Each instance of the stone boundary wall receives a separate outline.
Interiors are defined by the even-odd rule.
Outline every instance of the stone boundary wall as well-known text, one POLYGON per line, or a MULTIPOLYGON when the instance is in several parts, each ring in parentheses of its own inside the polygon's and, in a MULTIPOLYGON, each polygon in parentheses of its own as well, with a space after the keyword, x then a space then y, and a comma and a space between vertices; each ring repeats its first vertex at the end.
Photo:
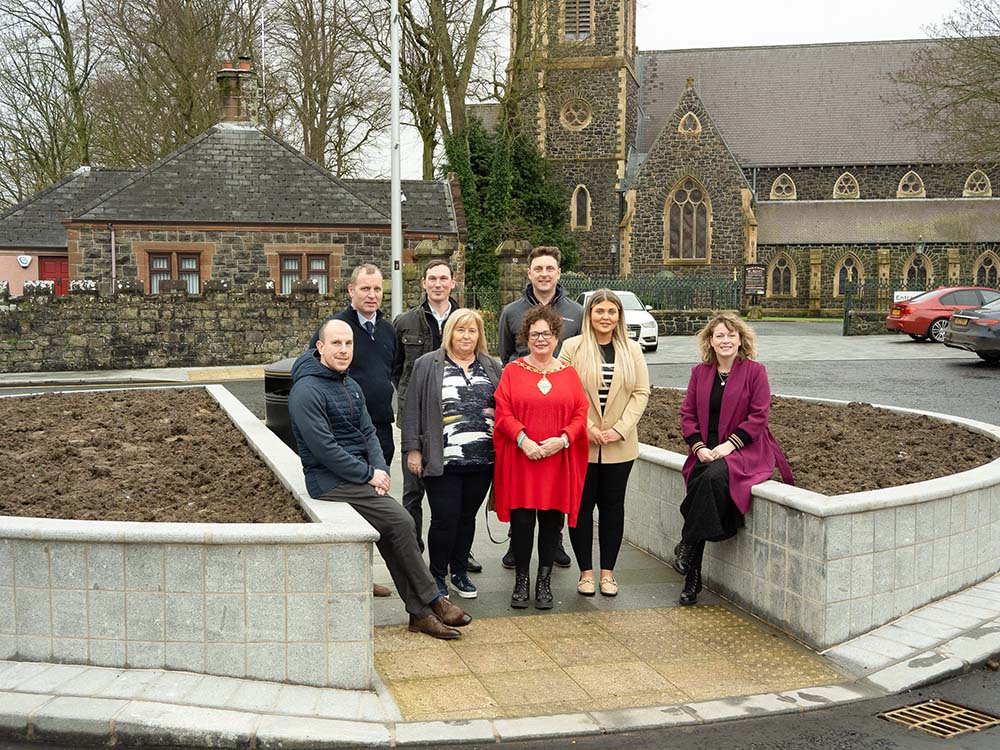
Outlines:
POLYGON ((887 314, 882 311, 851 310, 847 312, 843 335, 848 336, 890 334, 894 333, 886 328, 885 321, 887 314))
POLYGON ((307 497, 299 458, 220 385, 206 387, 316 524, 165 524, 0 517, 0 659, 85 664, 112 667, 164 669, 367 691, 375 684, 372 603, 372 546, 378 535, 347 503, 319 503, 307 497))
MULTIPOLYGON (((821 650, 867 632, 921 606, 990 577, 1000 571, 1000 464, 1000 460, 953 476, 886 489, 830 497, 771 481, 756 486, 745 526, 733 539, 707 545, 703 572, 707 586, 768 623, 821 650)), ((671 560, 683 524, 679 508, 685 493, 681 471, 684 455, 642 445, 627 489, 625 539, 663 560, 671 560)), ((1000 428, 971 420, 885 406, 895 412, 922 414, 963 426, 987 439, 1000 440, 1000 428)), ((812 399, 824 403, 845 403, 812 399)))
POLYGON ((723 310, 683 310, 679 311, 663 310, 654 310, 649 312, 658 323, 658 335, 663 336, 677 335, 679 336, 696 334, 715 316, 723 310))

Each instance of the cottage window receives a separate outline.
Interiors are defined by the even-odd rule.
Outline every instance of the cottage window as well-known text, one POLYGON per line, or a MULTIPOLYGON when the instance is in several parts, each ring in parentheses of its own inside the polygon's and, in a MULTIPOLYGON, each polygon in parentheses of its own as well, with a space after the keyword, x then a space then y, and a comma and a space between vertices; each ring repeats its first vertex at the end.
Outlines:
POLYGON ((564 21, 565 39, 571 41, 578 41, 587 39, 592 34, 592 23, 593 15, 592 0, 564 0, 564 21))
POLYGON ((767 296, 795 296, 795 271, 794 266, 789 258, 783 254, 778 256, 772 261, 768 273, 767 296))
POLYGON ((776 178, 771 186, 770 197, 773 200, 795 200, 797 196, 796 186, 793 180, 787 173, 783 173, 776 178))
POLYGON ((711 206, 707 192, 694 178, 688 177, 677 183, 668 198, 665 207, 665 261, 708 261, 710 256, 711 206))
POLYGON ((972 172, 966 181, 963 192, 963 197, 992 197, 991 181, 988 176, 983 170, 977 169, 972 172))
POLYGON ((863 268, 860 263, 854 256, 848 255, 840 261, 835 272, 834 279, 834 296, 841 296, 846 292, 849 285, 853 285, 861 283, 864 277, 863 268))
POLYGON ((1000 259, 990 251, 979 258, 977 262, 974 277, 978 286, 998 287, 998 272, 1000 272, 1000 259))
POLYGON ((924 183, 917 173, 911 170, 904 175, 900 181, 897 188, 897 198, 919 198, 926 197, 924 183))
POLYGON ((324 294, 328 293, 330 283, 329 274, 329 257, 324 255, 290 254, 282 254, 280 258, 280 294, 292 294, 294 283, 305 280, 314 281, 317 285, 319 293, 324 294))
POLYGON ((150 294, 160 294, 161 283, 165 281, 178 280, 185 282, 188 294, 197 295, 201 290, 201 260, 200 255, 194 254, 170 253, 148 255, 149 267, 150 294))
POLYGON ((591 197, 587 188, 583 185, 578 185, 574 192, 571 204, 571 230, 578 230, 589 231, 591 227, 591 197))
POLYGON ((926 255, 918 254, 911 257, 905 266, 904 275, 908 289, 922 289, 927 287, 932 278, 932 267, 929 259, 926 255))

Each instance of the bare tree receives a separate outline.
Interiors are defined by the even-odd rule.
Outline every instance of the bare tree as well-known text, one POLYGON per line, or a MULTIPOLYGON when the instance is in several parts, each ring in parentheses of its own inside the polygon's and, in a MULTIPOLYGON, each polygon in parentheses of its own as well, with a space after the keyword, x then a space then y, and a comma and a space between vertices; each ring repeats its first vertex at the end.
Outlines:
POLYGON ((939 25, 929 30, 937 39, 918 51, 911 66, 892 77, 900 85, 900 96, 908 109, 904 125, 945 134, 941 156, 966 160, 996 160, 1000 154, 1000 22, 1000 0, 963 0, 959 9, 939 25))
POLYGON ((60 178, 77 166, 90 163, 93 127, 86 103, 94 69, 91 39, 91 21, 85 0, 75 3, 63 0, 0 0, 0 137, 5 157, 0 168, 0 200, 16 201, 47 184, 60 178))

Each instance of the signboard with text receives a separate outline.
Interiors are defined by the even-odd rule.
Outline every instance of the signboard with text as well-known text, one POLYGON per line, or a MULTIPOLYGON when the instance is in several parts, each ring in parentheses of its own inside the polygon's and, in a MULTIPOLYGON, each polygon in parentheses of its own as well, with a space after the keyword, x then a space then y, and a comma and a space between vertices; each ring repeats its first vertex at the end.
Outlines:
POLYGON ((766 266, 762 264, 744 264, 744 294, 756 296, 765 294, 766 290, 766 266))

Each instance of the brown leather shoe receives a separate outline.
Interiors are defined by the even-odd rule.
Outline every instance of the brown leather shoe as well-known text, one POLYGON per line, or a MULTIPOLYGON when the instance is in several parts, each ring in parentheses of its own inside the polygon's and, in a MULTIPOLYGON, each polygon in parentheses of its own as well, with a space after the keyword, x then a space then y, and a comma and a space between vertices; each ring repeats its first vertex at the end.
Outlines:
POLYGON ((436 614, 431 614, 421 618, 418 618, 411 614, 409 618, 408 631, 423 633, 435 638, 446 640, 457 639, 461 637, 461 632, 446 625, 440 620, 436 614))
POLYGON ((435 615, 446 625, 453 627, 461 627, 467 625, 472 621, 472 617, 448 599, 443 597, 432 603, 431 607, 435 615))
POLYGON ((373 586, 373 596, 378 597, 387 597, 391 596, 391 590, 384 586, 374 583, 373 586))

